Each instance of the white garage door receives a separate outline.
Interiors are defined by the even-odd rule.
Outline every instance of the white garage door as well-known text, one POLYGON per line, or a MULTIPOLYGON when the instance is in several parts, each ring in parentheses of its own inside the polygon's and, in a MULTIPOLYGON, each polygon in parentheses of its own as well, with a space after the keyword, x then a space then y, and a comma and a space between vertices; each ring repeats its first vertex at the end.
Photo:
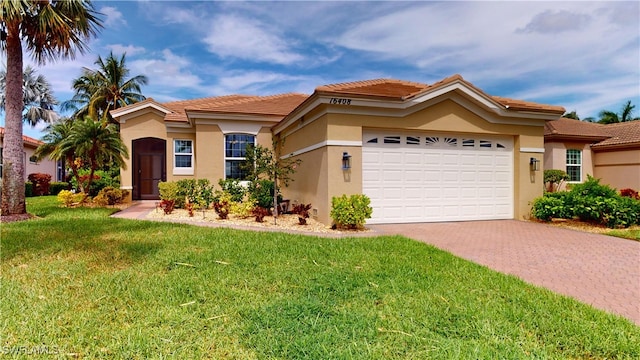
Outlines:
POLYGON ((415 133, 386 133, 364 132, 363 137, 363 192, 372 199, 373 214, 367 223, 396 223, 508 219, 513 218, 513 140, 509 138, 415 133))

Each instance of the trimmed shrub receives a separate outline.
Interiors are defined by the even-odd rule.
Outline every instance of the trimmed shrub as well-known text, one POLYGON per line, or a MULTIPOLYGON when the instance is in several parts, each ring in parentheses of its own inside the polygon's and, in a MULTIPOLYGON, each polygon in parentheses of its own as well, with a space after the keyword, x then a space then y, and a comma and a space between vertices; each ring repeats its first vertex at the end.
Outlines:
POLYGON ((330 215, 337 228, 352 229, 361 229, 368 218, 370 218, 373 210, 370 205, 370 199, 365 195, 361 194, 351 195, 352 196, 343 195, 340 197, 332 197, 332 207, 330 215))
POLYGON ((545 190, 550 192, 554 192, 560 187, 563 182, 569 180, 568 174, 564 170, 552 169, 544 170, 544 183, 548 185, 545 190))
POLYGON ((214 199, 213 187, 211 185, 208 179, 184 179, 177 181, 177 196, 175 204, 175 207, 184 208, 186 200, 193 204, 199 208, 207 208, 214 199))
MULTIPOLYGON (((247 218, 253 215, 253 210, 256 206, 256 200, 249 198, 239 202, 235 201, 230 201, 230 213, 235 215, 241 218, 247 218)), ((233 199, 233 196, 229 194, 229 198, 233 199)))
POLYGON ((33 183, 33 195, 36 196, 49 195, 49 190, 51 178, 51 175, 42 173, 33 173, 28 175, 28 180, 33 183))
POLYGON ((160 182, 158 185, 160 199, 163 200, 171 200, 175 202, 178 198, 178 186, 176 182, 160 182))
POLYGON ((573 214, 566 205, 566 197, 548 196, 552 194, 563 194, 561 193, 549 193, 549 194, 534 200, 532 208, 532 215, 536 218, 545 221, 549 221, 553 218, 570 218, 573 214))
POLYGON ((51 182, 49 188, 50 195, 58 195, 59 192, 63 190, 70 190, 71 188, 70 184, 67 182, 51 182))
POLYGON ((80 193, 76 194, 69 190, 61 190, 57 196, 57 198, 58 202, 62 203, 65 207, 70 207, 77 203, 78 203, 84 198, 84 194, 80 193))
MULTIPOLYGON (((248 190, 251 197, 256 200, 257 206, 269 209, 274 206, 274 199, 273 195, 274 189, 274 185, 273 181, 262 179, 251 183, 248 190)), ((282 197, 278 195, 278 202, 282 201, 282 197)))
POLYGON ((231 200, 235 202, 241 202, 244 198, 247 193, 247 188, 237 179, 220 179, 217 184, 221 187, 221 191, 229 193, 231 196, 231 200))
POLYGON ((123 203, 127 198, 129 194, 128 191, 114 188, 112 187, 105 187, 93 198, 94 204, 96 202, 102 206, 107 205, 115 205, 123 203))
MULTIPOLYGON (((576 217, 585 222, 604 225, 611 228, 622 227, 628 227, 640 223, 640 201, 630 197, 619 196, 616 191, 609 186, 600 184, 598 179, 590 177, 585 183, 575 184, 570 192, 547 193, 542 197, 534 200, 532 208, 532 215, 541 220, 548 221, 552 218, 572 218, 576 217)), ((632 195, 634 193, 626 192, 632 195)))

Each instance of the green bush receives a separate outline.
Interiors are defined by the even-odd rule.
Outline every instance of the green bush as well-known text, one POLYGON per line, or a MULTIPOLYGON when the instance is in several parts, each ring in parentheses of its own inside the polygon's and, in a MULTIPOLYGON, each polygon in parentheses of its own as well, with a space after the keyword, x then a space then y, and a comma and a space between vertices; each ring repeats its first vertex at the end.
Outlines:
POLYGON ((584 183, 574 185, 569 192, 547 193, 543 196, 534 200, 532 206, 532 215, 541 220, 548 221, 552 218, 579 218, 581 221, 604 225, 611 228, 622 227, 628 227, 640 223, 640 201, 629 197, 620 196, 615 190, 608 186, 600 184, 598 179, 590 178, 584 183))
POLYGON ((171 200, 176 201, 178 197, 178 184, 175 182, 160 182, 158 185, 160 199, 162 200, 166 200, 170 201, 171 200))
POLYGON ((563 170, 553 169, 544 170, 544 184, 549 183, 549 186, 545 190, 552 192, 556 191, 561 186, 562 182, 569 180, 569 175, 563 170))
POLYGON ((56 199, 66 207, 70 207, 71 206, 75 203, 79 203, 84 197, 84 193, 73 193, 72 191, 68 190, 61 190, 58 194, 56 199))
POLYGON ((58 195, 60 191, 64 190, 68 190, 71 188, 69 183, 67 182, 51 182, 50 185, 49 190, 51 195, 58 195))
MULTIPOLYGON (((568 207, 567 207, 563 198, 545 195, 545 196, 535 199, 533 203, 532 210, 532 215, 536 218, 545 221, 549 221, 553 218, 567 218, 571 217, 571 212, 568 207)), ((555 194, 560 194, 558 193, 552 193, 555 194)))
POLYGON ((25 182, 25 197, 33 197, 34 195, 34 186, 32 182, 25 182))
POLYGON ((361 194, 351 195, 352 196, 343 195, 340 197, 332 197, 332 207, 330 215, 337 228, 354 229, 358 229, 362 228, 367 219, 371 217, 372 213, 372 209, 370 205, 370 199, 365 195, 361 194))
MULTIPOLYGON (((274 199, 273 195, 274 189, 274 185, 273 181, 262 179, 251 183, 248 190, 250 197, 256 200, 257 206, 262 207, 268 209, 273 208, 274 204, 274 199)), ((282 198, 279 194, 278 197, 278 202, 281 202, 282 198)))
POLYGON ((221 187, 221 191, 229 193, 231 195, 231 199, 236 202, 241 202, 244 198, 247 193, 247 188, 237 179, 220 179, 217 184, 221 187))
POLYGON ((94 202, 102 206, 107 205, 114 205, 121 204, 126 201, 129 194, 130 193, 126 190, 117 189, 112 187, 104 187, 93 199, 94 202))
POLYGON ((177 182, 177 196, 175 204, 175 207, 184 209, 186 200, 200 208, 207 208, 213 201, 213 188, 208 179, 183 179, 178 181, 177 182))
POLYGON ((592 176, 588 175, 588 180, 583 183, 574 184, 571 189, 570 193, 571 193, 573 197, 588 196, 602 197, 609 198, 616 197, 618 194, 616 190, 607 185, 600 184, 600 179, 593 178, 592 176))
MULTIPOLYGON (((102 170, 95 170, 93 180, 90 188, 88 192, 91 197, 95 196, 104 188, 108 186, 115 188, 119 188, 120 186, 119 175, 114 175, 114 173, 102 170)), ((90 175, 90 170, 86 169, 82 169, 78 171, 79 178, 83 183, 85 190, 88 183, 89 173, 90 175)), ((72 177, 71 182, 73 188, 79 191, 79 187, 77 179, 74 177, 72 177)))

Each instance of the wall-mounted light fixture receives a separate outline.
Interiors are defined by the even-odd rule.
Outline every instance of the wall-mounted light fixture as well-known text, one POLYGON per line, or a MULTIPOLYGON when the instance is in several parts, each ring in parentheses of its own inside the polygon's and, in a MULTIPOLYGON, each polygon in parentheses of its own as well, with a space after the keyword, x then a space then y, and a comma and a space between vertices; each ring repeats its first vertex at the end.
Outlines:
POLYGON ((531 156, 529 166, 530 164, 530 170, 533 171, 539 171, 540 160, 532 157, 531 156))
POLYGON ((348 154, 348 152, 343 152, 342 161, 342 168, 343 170, 347 170, 351 168, 351 155, 348 154))

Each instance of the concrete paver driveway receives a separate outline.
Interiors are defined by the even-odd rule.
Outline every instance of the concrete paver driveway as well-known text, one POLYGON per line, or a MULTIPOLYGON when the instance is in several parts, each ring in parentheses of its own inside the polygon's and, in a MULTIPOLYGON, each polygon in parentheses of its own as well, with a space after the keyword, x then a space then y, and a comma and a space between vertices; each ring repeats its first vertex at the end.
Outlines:
POLYGON ((558 228, 549 225, 513 220, 498 221, 373 225, 368 226, 383 233, 403 235, 427 243, 498 271, 514 275, 528 282, 574 298, 600 309, 623 316, 640 325, 640 242, 558 228))

